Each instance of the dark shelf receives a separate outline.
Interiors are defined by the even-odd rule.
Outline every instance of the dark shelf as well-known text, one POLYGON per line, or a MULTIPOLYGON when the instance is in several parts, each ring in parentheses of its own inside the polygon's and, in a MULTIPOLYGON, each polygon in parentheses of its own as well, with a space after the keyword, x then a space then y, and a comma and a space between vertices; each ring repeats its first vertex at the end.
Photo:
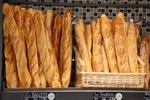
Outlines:
POLYGON ((25 1, 11 0, 5 0, 5 2, 13 4, 23 4, 30 5, 28 4, 34 5, 38 5, 53 6, 65 6, 78 7, 76 6, 81 7, 86 7, 84 6, 89 7, 150 7, 149 4, 99 4, 85 3, 63 3, 49 2, 34 2, 32 1, 28 2, 30 1, 25 1))

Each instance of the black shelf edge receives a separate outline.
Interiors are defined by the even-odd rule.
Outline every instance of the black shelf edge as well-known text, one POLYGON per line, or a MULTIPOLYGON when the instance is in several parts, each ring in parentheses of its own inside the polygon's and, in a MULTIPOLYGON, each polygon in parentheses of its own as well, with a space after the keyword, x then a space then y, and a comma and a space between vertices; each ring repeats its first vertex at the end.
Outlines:
POLYGON ((11 0, 5 0, 5 2, 12 4, 21 4, 30 5, 28 4, 33 5, 38 5, 53 6, 61 6, 76 7, 150 7, 149 4, 99 4, 85 3, 62 3, 48 2, 40 2, 26 1, 11 0))

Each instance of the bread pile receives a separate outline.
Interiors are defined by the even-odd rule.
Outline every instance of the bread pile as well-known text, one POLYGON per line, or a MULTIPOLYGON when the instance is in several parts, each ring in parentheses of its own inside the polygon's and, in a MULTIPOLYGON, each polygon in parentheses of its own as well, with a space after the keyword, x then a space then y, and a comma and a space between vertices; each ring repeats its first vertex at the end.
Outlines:
MULTIPOLYGON (((103 14, 98 18, 90 23, 91 24, 85 24, 83 20, 81 19, 77 22, 74 28, 75 28, 75 38, 76 42, 74 46, 73 47, 75 53, 76 65, 77 77, 79 77, 77 73, 84 72, 96 72, 115 73, 137 73, 146 72, 147 74, 147 79, 146 85, 148 85, 149 75, 149 54, 148 50, 149 50, 148 46, 145 44, 147 43, 145 39, 142 39, 143 42, 139 42, 140 35, 140 27, 132 22, 126 22, 124 16, 123 12, 119 12, 115 19, 110 19, 104 14, 103 14), (145 69, 143 72, 140 67, 144 67, 145 69), (138 49, 138 43, 139 43, 140 49, 138 49), (145 50, 140 50, 143 48, 145 50)), ((77 87, 79 82, 78 78, 76 80, 77 87)))
POLYGON ((6 71, 6 75, 7 87, 10 88, 22 87, 23 88, 38 87, 36 88, 53 87, 57 88, 62 87, 68 87, 70 82, 71 75, 72 49, 72 21, 71 14, 69 10, 66 10, 63 17, 59 14, 54 14, 52 10, 49 10, 44 13, 43 12, 38 10, 34 10, 30 8, 26 9, 19 6, 17 6, 11 7, 9 4, 5 3, 3 5, 3 13, 4 17, 3 22, 4 50, 5 60, 6 71))

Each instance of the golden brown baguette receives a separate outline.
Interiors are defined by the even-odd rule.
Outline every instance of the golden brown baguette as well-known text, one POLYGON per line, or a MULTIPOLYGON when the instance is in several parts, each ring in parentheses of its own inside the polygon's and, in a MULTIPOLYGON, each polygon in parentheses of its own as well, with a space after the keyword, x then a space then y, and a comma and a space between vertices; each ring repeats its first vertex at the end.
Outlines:
POLYGON ((76 45, 75 47, 74 45, 73 48, 75 55, 76 66, 75 70, 76 68, 76 73, 75 86, 77 87, 81 87, 81 83, 80 72, 83 72, 84 64, 85 66, 83 59, 82 60, 81 55, 77 49, 76 45))
POLYGON ((47 45, 50 57, 51 61, 52 61, 53 69, 54 69, 53 78, 52 87, 56 87, 54 88, 58 87, 56 88, 61 87, 60 75, 59 72, 57 60, 55 53, 54 46, 53 48, 52 40, 50 39, 53 39, 49 37, 49 34, 47 29, 46 28, 45 26, 45 33, 47 45))
POLYGON ((31 87, 31 77, 28 70, 27 66, 27 62, 26 53, 24 49, 25 49, 24 44, 24 43, 20 37, 19 34, 17 25, 15 21, 14 17, 13 13, 14 14, 12 9, 8 4, 4 4, 3 7, 3 12, 4 16, 8 16, 7 23, 10 26, 8 27, 10 34, 9 32, 11 42, 13 46, 14 51, 16 56, 17 68, 18 75, 20 83, 19 86, 22 87, 31 87))
POLYGON ((106 52, 103 45, 102 46, 102 53, 103 65, 103 72, 109 72, 108 60, 106 54, 106 52))
POLYGON ((49 38, 52 40, 52 33, 53 29, 52 31, 53 27, 53 24, 54 14, 52 10, 48 10, 47 9, 46 13, 45 17, 46 15, 45 20, 45 24, 46 28, 48 31, 49 38))
POLYGON ((140 47, 140 55, 141 59, 145 62, 144 71, 146 73, 145 80, 145 87, 148 88, 149 86, 149 77, 150 73, 149 66, 149 53, 150 51, 148 41, 146 37, 142 37, 140 47))
POLYGON ((124 73, 128 73, 130 72, 130 68, 128 60, 127 41, 127 25, 125 21, 124 14, 120 12, 117 16, 115 22, 116 20, 115 27, 115 40, 114 38, 115 42, 115 48, 117 60, 119 72, 124 73))
POLYGON ((9 18, 9 14, 7 15, 5 15, 6 9, 7 11, 12 9, 7 9, 7 6, 10 6, 7 4, 3 4, 3 11, 4 15, 3 24, 3 29, 4 35, 3 33, 4 41, 4 50, 5 62, 6 72, 6 76, 7 88, 14 88, 18 87, 18 77, 17 70, 16 59, 13 47, 12 46, 10 39, 9 26, 9 22, 8 24, 9 18))
MULTIPOLYGON (((92 33, 91 24, 87 24, 86 26, 85 24, 85 39, 87 47, 90 60, 91 61, 91 56, 92 42, 92 33)), ((90 63, 91 63, 92 62, 90 62, 90 63)))
POLYGON ((137 36, 135 30, 134 24, 132 23, 128 23, 128 29, 127 33, 128 31, 127 39, 128 47, 127 45, 128 51, 128 56, 130 68, 132 73, 138 73, 139 71, 138 61, 137 58, 138 58, 137 55, 138 57, 137 52, 137 36))
POLYGON ((90 61, 89 54, 88 56, 88 51, 86 46, 85 37, 84 39, 85 28, 84 23, 82 19, 79 19, 79 20, 76 24, 74 28, 75 28, 75 36, 78 49, 85 64, 84 66, 84 70, 82 71, 87 72, 92 72, 92 67, 90 61))
POLYGON ((25 23, 24 21, 25 29, 25 35, 26 41, 27 53, 28 57, 29 67, 30 74, 32 78, 32 87, 40 87, 40 82, 39 71, 38 58, 37 49, 36 42, 35 29, 34 22, 33 18, 31 14, 27 12, 25 15, 25 23))
POLYGON ((101 28, 104 44, 104 48, 106 51, 106 55, 108 59, 108 61, 110 72, 114 72, 112 73, 118 72, 117 63, 115 52, 115 48, 114 43, 115 45, 113 35, 111 31, 111 24, 108 18, 104 13, 103 16, 102 14, 100 18, 101 22, 101 28))
POLYGON ((96 25, 92 27, 93 32, 92 33, 92 67, 94 72, 102 72, 103 70, 103 66, 102 51, 102 38, 100 26, 100 19, 97 19, 95 24, 96 25))
POLYGON ((60 14, 56 14, 55 18, 54 19, 53 33, 52 36, 53 37, 52 40, 53 45, 55 52, 55 54, 58 61, 58 54, 60 43, 61 30, 62 26, 62 19, 60 14))
POLYGON ((31 8, 28 8, 27 11, 28 12, 32 15, 33 19, 36 11, 31 8))
POLYGON ((64 14, 62 24, 62 33, 61 37, 60 50, 60 61, 59 65, 60 63, 59 69, 60 67, 60 71, 62 86, 64 87, 68 87, 70 83, 71 76, 72 56, 72 21, 71 14, 69 9, 67 9, 64 14))
POLYGON ((47 42, 45 34, 45 29, 41 13, 40 13, 37 11, 34 16, 34 20, 36 33, 36 37, 38 50, 40 62, 41 63, 40 65, 43 69, 46 79, 47 82, 49 87, 52 87, 53 76, 54 70, 53 66, 52 61, 50 58, 49 51, 48 52, 47 42))

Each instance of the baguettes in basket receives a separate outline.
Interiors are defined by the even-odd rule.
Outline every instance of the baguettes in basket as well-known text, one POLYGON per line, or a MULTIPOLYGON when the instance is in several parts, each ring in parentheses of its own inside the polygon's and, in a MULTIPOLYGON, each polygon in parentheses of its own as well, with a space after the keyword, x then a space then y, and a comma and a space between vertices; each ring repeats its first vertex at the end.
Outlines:
MULTIPOLYGON (((47 45, 49 53, 50 58, 52 62, 54 72, 53 75, 52 87, 58 88, 59 87, 63 87, 61 86, 60 75, 58 67, 57 59, 55 54, 55 50, 52 43, 52 38, 49 37, 49 31, 47 30, 50 30, 45 27, 45 33, 47 45)), ((45 25, 47 23, 45 20, 45 25)))
POLYGON ((127 47, 128 49, 127 44, 127 25, 125 21, 124 14, 120 12, 120 14, 119 12, 115 20, 115 37, 114 35, 115 47, 116 55, 118 66, 119 72, 124 73, 128 73, 130 72, 130 68, 128 60, 128 52, 127 47))
POLYGON ((36 12, 34 16, 34 20, 36 33, 36 37, 37 43, 38 51, 40 62, 41 63, 40 66, 41 68, 42 66, 46 79, 47 82, 49 87, 52 87, 53 76, 54 70, 53 66, 52 61, 50 58, 49 51, 48 52, 47 42, 45 34, 45 29, 44 24, 41 13, 37 11, 36 12))
POLYGON ((115 52, 115 48, 113 35, 111 31, 111 24, 108 18, 105 14, 102 14, 100 18, 101 22, 101 29, 104 43, 104 47, 106 51, 106 55, 108 59, 108 61, 110 72, 117 73, 118 72, 117 63, 115 52))
POLYGON ((90 60, 91 60, 91 56, 92 42, 92 31, 91 24, 87 24, 86 26, 85 24, 85 39, 87 47, 90 60))
POLYGON ((52 40, 53 45, 55 52, 55 54, 58 61, 58 55, 60 43, 61 30, 62 26, 62 19, 60 14, 56 14, 55 18, 54 19, 53 33, 52 36, 53 37, 52 40))
POLYGON ((141 38, 140 51, 140 55, 141 59, 145 62, 144 70, 146 74, 145 81, 145 87, 148 88, 149 86, 149 77, 150 73, 149 66, 149 55, 150 51, 148 42, 147 37, 143 37, 141 38))
POLYGON ((129 62, 130 68, 132 73, 138 73, 139 72, 138 59, 137 61, 138 56, 137 51, 137 35, 135 31, 134 23, 130 23, 132 22, 128 23, 128 28, 127 33, 128 31, 127 38, 127 42, 128 46, 127 44, 128 52, 129 62))
POLYGON ((108 60, 106 54, 106 49, 105 51, 103 44, 102 46, 102 53, 103 65, 103 72, 109 72, 108 60))
POLYGON ((9 26, 9 21, 8 23, 9 19, 9 10, 12 10, 7 8, 9 7, 6 7, 10 5, 6 4, 3 4, 3 12, 4 16, 3 23, 3 29, 4 35, 3 33, 4 41, 4 50, 5 62, 6 72, 6 76, 7 88, 14 88, 18 87, 18 77, 17 70, 16 59, 13 47, 12 46, 10 39, 9 26))
POLYGON ((60 50, 60 57, 59 62, 60 60, 59 65, 61 78, 61 82, 63 87, 68 87, 70 83, 71 76, 72 60, 72 17, 69 9, 67 9, 64 14, 62 24, 62 33, 61 37, 60 50))
POLYGON ((8 30, 10 33, 9 32, 11 43, 12 43, 16 58, 17 65, 17 69, 19 80, 19 87, 29 87, 27 88, 31 87, 31 77, 28 70, 27 66, 27 62, 26 53, 24 49, 25 49, 24 44, 24 43, 20 37, 18 30, 18 28, 14 18, 14 14, 12 9, 9 5, 5 3, 4 5, 3 3, 3 12, 4 16, 8 16, 7 23, 9 25, 8 30))
POLYGON ((32 78, 32 87, 41 87, 40 85, 41 81, 40 83, 39 68, 38 59, 37 48, 36 41, 35 30, 34 21, 32 15, 28 12, 26 12, 25 16, 25 20, 24 24, 25 28, 25 34, 26 42, 27 52, 28 58, 29 68, 30 74, 32 78))
POLYGON ((74 29, 75 27, 75 37, 77 46, 83 60, 85 64, 84 66, 84 70, 82 71, 87 72, 92 72, 92 67, 90 62, 90 58, 89 57, 87 48, 84 36, 85 30, 85 28, 84 23, 82 19, 78 19, 80 20, 76 23, 74 29))
POLYGON ((92 28, 93 32, 92 33, 92 42, 93 40, 92 45, 92 67, 94 72, 102 72, 103 70, 103 61, 102 57, 103 59, 102 54, 102 38, 100 26, 100 19, 97 19, 95 24, 92 28))

